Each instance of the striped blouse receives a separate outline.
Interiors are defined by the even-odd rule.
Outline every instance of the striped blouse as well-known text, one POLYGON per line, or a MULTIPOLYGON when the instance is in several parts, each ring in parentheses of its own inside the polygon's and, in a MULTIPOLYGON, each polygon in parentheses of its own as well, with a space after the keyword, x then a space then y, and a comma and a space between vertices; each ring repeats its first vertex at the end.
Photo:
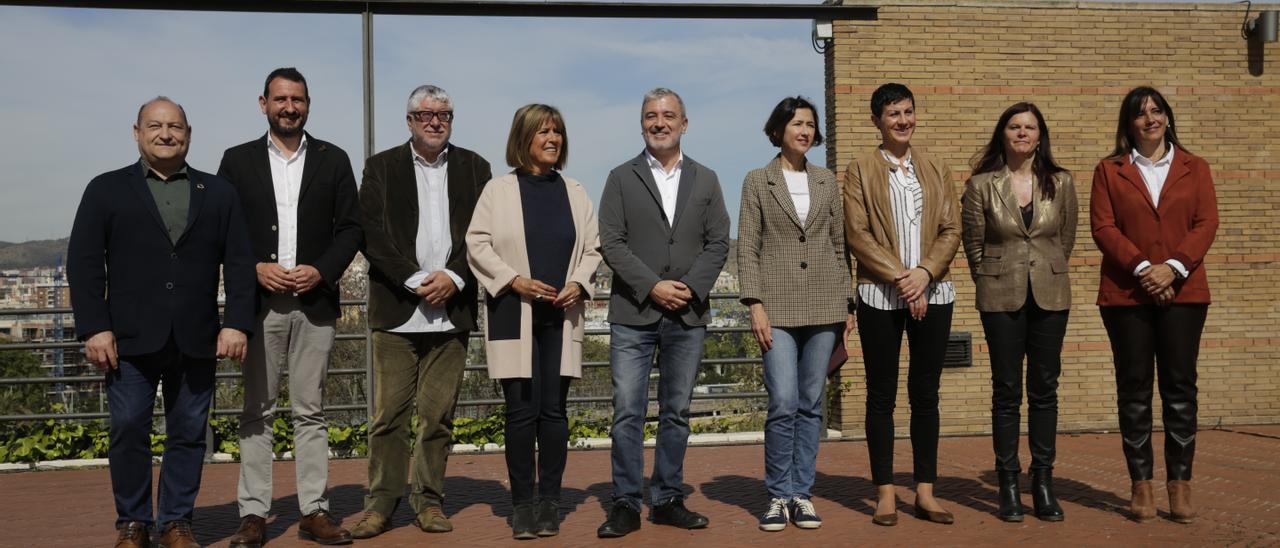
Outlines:
MULTIPOLYGON (((880 150, 886 159, 901 168, 890 170, 889 183, 890 207, 893 215, 895 230, 898 236, 897 251, 903 265, 910 269, 919 266, 922 256, 920 232, 920 221, 923 211, 923 190, 918 180, 910 157, 901 163, 886 151, 880 150)), ((878 310, 895 310, 907 308, 908 302, 902 298, 894 282, 882 283, 859 283, 857 289, 860 302, 878 310)), ((950 280, 930 284, 927 291, 929 305, 940 305, 953 303, 955 299, 955 288, 950 280)))

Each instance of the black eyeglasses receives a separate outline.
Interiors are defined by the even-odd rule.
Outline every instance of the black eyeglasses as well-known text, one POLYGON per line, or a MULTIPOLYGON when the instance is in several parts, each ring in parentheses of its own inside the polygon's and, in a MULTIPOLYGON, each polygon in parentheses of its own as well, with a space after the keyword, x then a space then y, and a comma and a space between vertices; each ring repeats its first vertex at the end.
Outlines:
POLYGON ((441 111, 437 112, 433 111, 413 111, 408 113, 408 117, 409 117, 421 123, 431 122, 432 118, 436 118, 443 123, 450 123, 453 121, 454 115, 453 111, 441 111))

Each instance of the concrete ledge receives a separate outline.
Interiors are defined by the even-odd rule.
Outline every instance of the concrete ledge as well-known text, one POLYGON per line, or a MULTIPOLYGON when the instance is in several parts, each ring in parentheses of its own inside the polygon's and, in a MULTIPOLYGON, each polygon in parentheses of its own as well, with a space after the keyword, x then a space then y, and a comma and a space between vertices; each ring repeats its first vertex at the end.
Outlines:
MULTIPOLYGON (((36 470, 64 470, 106 467, 109 463, 107 458, 97 459, 74 459, 50 461, 41 461, 34 466, 18 463, 0 463, 0 473, 36 470)), ((712 433, 690 435, 688 445, 693 446, 759 444, 764 442, 764 432, 742 432, 738 433, 712 433)), ((503 446, 491 442, 482 446, 471 444, 456 444, 451 447, 452 454, 470 454, 499 453, 503 451, 503 446)), ((598 450, 611 448, 612 443, 610 438, 582 438, 571 444, 570 449, 598 450)), ((212 455, 208 463, 221 464, 235 463, 239 461, 228 453, 219 452, 212 455)), ((824 441, 844 439, 840 430, 827 429, 824 441)), ((286 452, 275 461, 291 461, 293 456, 291 452, 286 452)), ((645 447, 655 447, 656 439, 649 439, 644 442, 645 447)), ((153 463, 161 463, 161 457, 153 457, 153 463)), ((341 458, 331 452, 330 459, 335 460, 341 458)))
POLYGON ((34 468, 41 471, 48 470, 83 469, 87 468, 106 467, 109 463, 107 458, 96 458, 94 459, 73 459, 49 461, 42 461, 37 463, 34 468))

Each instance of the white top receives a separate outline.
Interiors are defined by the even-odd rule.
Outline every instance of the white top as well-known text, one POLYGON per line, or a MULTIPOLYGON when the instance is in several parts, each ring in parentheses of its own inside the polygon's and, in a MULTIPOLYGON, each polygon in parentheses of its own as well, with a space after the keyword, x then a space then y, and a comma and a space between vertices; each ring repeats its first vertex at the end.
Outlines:
MULTIPOLYGON (((922 257, 921 244, 921 219, 923 211, 923 190, 918 180, 910 156, 902 163, 885 151, 881 151, 885 158, 897 167, 890 168, 889 179, 890 206, 898 239, 898 252, 901 263, 909 269, 918 266, 922 257)), ((891 282, 879 283, 861 283, 857 286, 859 301, 879 310, 895 310, 907 308, 909 303, 902 298, 895 284, 891 282)), ((953 303, 955 299, 954 285, 949 281, 930 283, 926 291, 929 305, 940 305, 953 303)))
POLYGON ((795 211, 802 227, 805 225, 807 214, 810 207, 810 196, 807 171, 793 171, 782 169, 783 173, 795 211))
POLYGON ((298 202, 308 142, 304 133, 298 150, 291 156, 286 156, 284 151, 276 145, 269 133, 267 139, 267 148, 277 214, 278 242, 276 256, 276 261, 282 268, 291 269, 297 266, 297 254, 298 202))
POLYGON ((670 173, 666 171, 661 164, 646 148, 645 156, 660 195, 664 212, 669 226, 674 222, 679 186, 683 163, 683 156, 681 151, 670 173))
MULTIPOLYGON (((417 190, 418 222, 416 237, 416 254, 420 269, 404 282, 406 289, 412 292, 433 272, 443 271, 451 278, 460 291, 466 283, 457 274, 445 268, 452 246, 449 212, 447 168, 448 148, 440 152, 435 162, 429 162, 412 148, 417 190)), ((455 327, 449 319, 444 306, 432 307, 423 299, 407 322, 389 331, 400 333, 431 332, 445 332, 454 331, 455 327)))
MULTIPOLYGON (((1137 167, 1149 193, 1154 206, 1158 207, 1161 192, 1166 181, 1175 152, 1176 146, 1166 143, 1168 150, 1162 158, 1153 162, 1133 149, 1130 158, 1132 163, 1137 167)), ((1174 259, 1169 259, 1164 262, 1170 265, 1185 279, 1189 274, 1185 267, 1181 262, 1174 259)), ((1143 270, 1151 266, 1150 261, 1143 261, 1134 270, 1135 277, 1143 270)))

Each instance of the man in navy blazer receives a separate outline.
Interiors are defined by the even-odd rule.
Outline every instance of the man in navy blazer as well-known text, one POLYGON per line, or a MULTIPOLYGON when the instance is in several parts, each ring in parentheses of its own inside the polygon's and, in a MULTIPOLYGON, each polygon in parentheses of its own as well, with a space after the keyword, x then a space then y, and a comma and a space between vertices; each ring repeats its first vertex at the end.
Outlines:
POLYGON ((338 284, 361 243, 356 186, 348 155, 336 145, 316 139, 304 131, 311 103, 306 78, 294 67, 274 69, 267 77, 258 103, 270 126, 264 136, 226 150, 217 173, 235 185, 248 220, 258 282, 258 316, 242 369, 244 399, 239 431, 241 462, 237 500, 242 526, 229 540, 231 548, 258 548, 266 542, 266 518, 271 508, 275 408, 283 374, 286 370, 293 428, 297 496, 300 510, 299 536, 325 545, 351 543, 351 535, 333 522, 326 497, 329 447, 322 393, 340 314, 338 284))
POLYGON ((243 359, 254 318, 254 284, 253 263, 245 220, 234 188, 222 178, 190 168, 185 162, 191 130, 181 105, 161 96, 142 105, 133 129, 141 159, 129 166, 97 176, 87 186, 75 217, 68 250, 67 267, 78 338, 84 341, 88 360, 107 370, 106 379, 110 411, 109 462, 119 530, 116 548, 148 547, 151 524, 158 523, 163 547, 198 546, 189 526, 201 478, 207 421, 218 358, 243 359), (162 383, 166 430, 158 499, 159 513, 153 517, 150 437, 155 394, 162 383), (225 318, 219 323, 218 300, 220 268, 226 295, 225 318))

